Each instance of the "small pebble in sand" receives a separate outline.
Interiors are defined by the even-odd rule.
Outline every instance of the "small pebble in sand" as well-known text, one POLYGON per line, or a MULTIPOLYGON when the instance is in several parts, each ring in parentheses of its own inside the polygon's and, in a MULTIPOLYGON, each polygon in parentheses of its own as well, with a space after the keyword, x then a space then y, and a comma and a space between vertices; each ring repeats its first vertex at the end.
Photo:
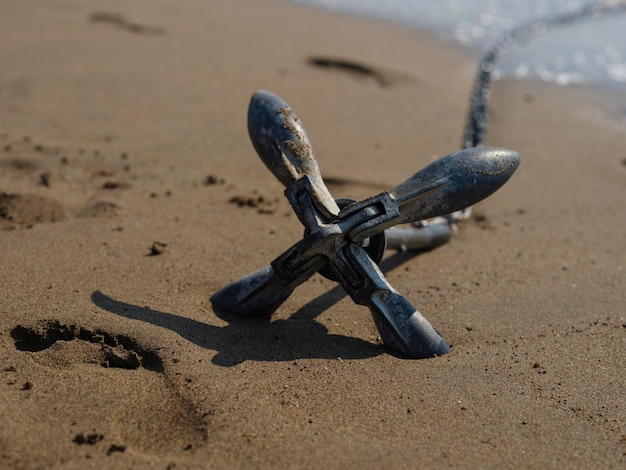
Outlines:
POLYGON ((102 189, 106 189, 111 190, 120 188, 122 185, 122 184, 116 181, 110 180, 112 181, 107 181, 102 185, 102 189))
POLYGON ((28 381, 27 381, 22 385, 21 390, 28 391, 26 390, 30 390, 34 387, 33 386, 32 382, 28 381))
POLYGON ((124 445, 118 445, 114 444, 110 446, 106 453, 107 455, 108 456, 116 452, 123 452, 126 450, 126 446, 124 445))
POLYGON ((40 183, 41 185, 46 187, 50 187, 50 179, 51 175, 50 172, 44 172, 39 175, 40 183))
POLYGON ((90 445, 94 445, 104 439, 104 435, 97 433, 93 433, 86 435, 82 433, 77 433, 72 442, 81 445, 85 444, 90 445))
POLYGON ((222 184, 224 184, 225 180, 224 179, 212 174, 210 174, 205 178, 204 183, 204 185, 207 186, 222 184))
POLYGON ((163 254, 168 244, 155 241, 152 245, 151 248, 150 252, 150 256, 155 256, 163 254))

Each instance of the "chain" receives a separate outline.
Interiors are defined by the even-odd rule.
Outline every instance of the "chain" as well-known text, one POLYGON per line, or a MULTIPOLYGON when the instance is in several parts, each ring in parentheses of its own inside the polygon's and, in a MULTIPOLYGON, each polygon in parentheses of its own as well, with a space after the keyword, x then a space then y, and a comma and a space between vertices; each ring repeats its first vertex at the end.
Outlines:
POLYGON ((529 40, 538 35, 560 27, 568 26, 589 19, 593 19, 619 13, 626 12, 626 1, 608 1, 587 5, 574 11, 550 17, 534 20, 523 24, 503 34, 496 39, 481 58, 475 80, 463 144, 464 148, 476 147, 481 144, 485 137, 488 103, 491 92, 492 73, 497 65, 503 60, 505 55, 515 46, 529 40))
MULTIPOLYGON (((514 47, 539 35, 561 27, 568 26, 589 19, 595 19, 615 14, 626 12, 626 0, 615 0, 596 3, 584 6, 577 10, 527 22, 504 33, 497 37, 480 59, 470 103, 470 109, 467 121, 463 143, 463 148, 471 148, 481 145, 485 137, 489 100, 491 93, 492 74, 498 64, 502 62, 506 54, 514 47)), ((440 224, 447 224, 453 231, 456 227, 456 222, 469 218, 472 208, 468 207, 447 216, 413 224, 419 228, 440 224)))

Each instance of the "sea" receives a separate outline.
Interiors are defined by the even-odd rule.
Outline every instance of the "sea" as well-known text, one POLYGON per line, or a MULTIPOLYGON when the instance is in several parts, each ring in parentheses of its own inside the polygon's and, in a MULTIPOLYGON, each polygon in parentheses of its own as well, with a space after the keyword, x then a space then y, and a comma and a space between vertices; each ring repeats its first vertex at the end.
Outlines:
MULTIPOLYGON (((534 36, 527 41, 512 48, 494 72, 494 78, 507 77, 522 79, 536 79, 564 85, 574 83, 598 85, 626 92, 626 14, 625 1, 609 1, 595 3, 622 5, 622 10, 604 17, 587 19, 574 24, 557 28, 534 36)), ((575 0, 285 0, 345 13, 376 18, 433 32, 443 40, 453 42, 479 52, 486 50, 502 34, 528 21, 571 12, 595 2, 575 0)))

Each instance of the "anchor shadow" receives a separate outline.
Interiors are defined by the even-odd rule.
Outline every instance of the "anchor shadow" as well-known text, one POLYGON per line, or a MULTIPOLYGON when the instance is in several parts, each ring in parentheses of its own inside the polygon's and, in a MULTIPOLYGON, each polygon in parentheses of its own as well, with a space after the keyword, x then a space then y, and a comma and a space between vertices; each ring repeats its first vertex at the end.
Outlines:
MULTIPOLYGON (((347 296, 342 287, 338 286, 307 303, 287 319, 271 321, 271 316, 236 316, 213 310, 214 314, 229 323, 225 326, 215 326, 175 314, 124 302, 113 298, 97 290, 90 295, 93 304, 103 310, 125 318, 142 321, 174 332, 186 340, 200 347, 218 352, 211 360, 216 366, 229 367, 240 364, 248 360, 257 361, 291 361, 307 358, 332 359, 364 359, 374 357, 386 351, 383 347, 358 338, 330 334, 325 326, 314 320, 322 313, 347 296)), ((421 252, 405 252, 394 254, 380 263, 381 271, 388 272, 421 252)))

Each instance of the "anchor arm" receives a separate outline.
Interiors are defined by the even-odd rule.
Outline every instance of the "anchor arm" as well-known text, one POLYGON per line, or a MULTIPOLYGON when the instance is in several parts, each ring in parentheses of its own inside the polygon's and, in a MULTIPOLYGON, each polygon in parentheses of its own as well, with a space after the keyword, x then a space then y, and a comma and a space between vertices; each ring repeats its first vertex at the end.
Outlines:
POLYGON ((475 204, 490 195, 502 186, 510 178, 517 168, 521 159, 518 153, 511 150, 489 147, 481 147, 462 150, 438 159, 390 191, 345 207, 339 214, 339 219, 345 219, 369 206, 385 206, 384 214, 366 221, 349 232, 349 239, 358 243, 396 224, 412 222, 448 214, 475 204))
POLYGON ((519 165, 521 158, 518 153, 511 150, 492 147, 476 147, 459 151, 441 158, 421 170, 389 192, 392 198, 396 201, 401 217, 400 223, 412 222, 451 213, 473 205, 489 196, 507 182, 519 165))
POLYGON ((311 183, 312 193, 323 212, 326 220, 334 219, 339 212, 337 204, 325 185, 308 136, 298 117, 288 104, 276 95, 266 91, 260 90, 253 95, 250 101, 248 112, 248 129, 250 138, 257 153, 266 166, 283 185, 287 188, 304 176, 308 177, 311 183))
MULTIPOLYGON (((215 308, 231 313, 247 315, 270 315, 286 300, 296 287, 303 283, 328 264, 328 258, 324 255, 331 252, 329 245, 334 244, 333 235, 327 230, 320 230, 310 234, 283 253, 270 264, 235 281, 214 294, 210 300, 215 308)), ((330 225, 330 231, 334 230, 336 239, 338 228, 334 225, 330 225)))
POLYGON ((398 351, 405 356, 413 358, 425 358, 447 354, 450 350, 449 346, 433 326, 400 294, 391 286, 378 267, 358 244, 350 243, 344 253, 350 266, 350 272, 356 272, 360 278, 361 283, 357 285, 342 277, 345 267, 341 270, 336 264, 331 267, 339 275, 341 284, 356 304, 368 306, 382 339, 387 346, 398 351))

